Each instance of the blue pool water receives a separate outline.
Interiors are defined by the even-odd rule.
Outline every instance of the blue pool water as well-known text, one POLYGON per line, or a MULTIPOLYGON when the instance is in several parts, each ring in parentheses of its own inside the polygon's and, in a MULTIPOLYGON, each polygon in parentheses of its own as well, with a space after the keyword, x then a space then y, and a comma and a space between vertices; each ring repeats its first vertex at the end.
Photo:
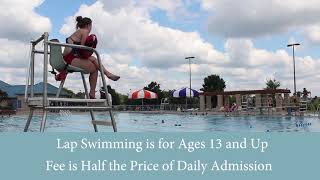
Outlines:
MULTIPOLYGON (((316 117, 266 117, 252 116, 230 117, 218 116, 210 115, 206 116, 198 115, 199 116, 187 114, 183 115, 163 114, 115 113, 119 133, 120 132, 320 132, 320 120, 316 117)), ((89 114, 54 114, 48 116, 46 132, 92 132, 93 128, 90 122, 90 118, 89 114)), ((14 116, 8 117, 0 118, 0 132, 22 132, 27 118, 27 116, 14 116)), ((30 131, 39 131, 40 123, 40 116, 35 116, 30 127, 30 131)), ((113 128, 99 126, 99 131, 104 131, 111 132, 113 128)), ((106 114, 97 114, 95 119, 108 119, 106 114)))

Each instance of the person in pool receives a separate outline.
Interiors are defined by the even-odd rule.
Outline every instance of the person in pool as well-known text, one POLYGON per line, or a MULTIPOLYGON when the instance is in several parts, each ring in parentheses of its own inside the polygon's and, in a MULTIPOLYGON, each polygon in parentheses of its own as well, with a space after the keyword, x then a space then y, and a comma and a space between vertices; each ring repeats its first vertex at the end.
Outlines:
MULTIPOLYGON (((86 72, 90 73, 89 79, 90 87, 90 98, 95 98, 95 92, 97 81, 98 75, 98 71, 100 67, 97 60, 94 56, 90 56, 90 57, 86 59, 82 58, 79 54, 79 49, 69 48, 71 47, 67 47, 64 49, 63 56, 65 61, 69 64, 73 66, 78 67, 85 70, 86 72)), ((92 21, 90 18, 86 17, 78 16, 76 19, 77 24, 76 25, 76 30, 71 36, 66 39, 66 43, 80 45, 85 45, 87 38, 89 35, 91 31, 92 27, 92 21)), ((114 81, 120 80, 120 76, 115 75, 110 72, 103 67, 103 71, 106 76, 110 79, 114 81)))

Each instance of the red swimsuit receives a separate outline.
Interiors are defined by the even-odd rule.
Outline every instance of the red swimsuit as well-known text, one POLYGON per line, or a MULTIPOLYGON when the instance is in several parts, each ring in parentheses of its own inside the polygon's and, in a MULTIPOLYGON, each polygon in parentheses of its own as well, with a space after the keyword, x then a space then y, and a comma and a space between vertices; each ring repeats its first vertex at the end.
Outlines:
POLYGON ((67 64, 71 64, 74 58, 76 58, 76 56, 74 56, 74 55, 71 51, 70 53, 64 56, 63 57, 65 61, 67 64))
MULTIPOLYGON (((72 48, 71 52, 63 57, 65 61, 69 64, 71 64, 74 58, 77 58, 88 59, 91 55, 92 57, 93 51, 81 49, 72 48)), ((96 35, 92 34, 86 38, 86 41, 84 45, 88 47, 96 48, 98 42, 97 39, 96 35)), ((70 38, 73 42, 73 44, 77 45, 81 45, 81 42, 77 42, 73 40, 70 37, 66 39, 66 43, 68 43, 68 39, 70 38)))
MULTIPOLYGON (((71 64, 73 60, 74 59, 79 57, 79 53, 78 51, 80 50, 73 48, 72 48, 71 52, 66 55, 63 56, 63 57, 66 62, 66 63, 71 64)), ((73 44, 77 45, 81 45, 81 42, 76 42, 71 39, 74 43, 73 44)), ((68 43, 68 39, 70 38, 67 38, 66 41, 66 43, 68 43)))

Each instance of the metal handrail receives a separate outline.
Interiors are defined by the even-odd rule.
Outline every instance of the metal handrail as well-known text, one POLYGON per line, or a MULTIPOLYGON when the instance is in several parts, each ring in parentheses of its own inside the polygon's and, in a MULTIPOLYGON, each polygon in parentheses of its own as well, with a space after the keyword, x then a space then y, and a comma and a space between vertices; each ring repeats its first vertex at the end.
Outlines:
MULTIPOLYGON (((99 70, 101 73, 102 80, 103 82, 103 86, 105 89, 106 93, 108 93, 106 82, 106 80, 104 76, 102 63, 101 60, 100 56, 97 50, 93 48, 81 45, 69 44, 65 43, 53 42, 49 41, 48 44, 49 45, 54 45, 58 46, 69 47, 74 48, 87 50, 91 51, 96 54, 99 66, 100 66, 99 70)), ((111 106, 110 102, 109 97, 106 97, 106 99, 108 106, 111 106)))
POLYGON ((35 46, 36 45, 43 40, 44 40, 45 36, 45 35, 44 33, 41 37, 35 40, 32 40, 31 43, 35 46))
MULTIPOLYGON (((29 86, 30 84, 30 96, 33 97, 34 95, 33 89, 34 81, 34 58, 35 54, 43 54, 45 59, 44 64, 44 87, 43 92, 44 97, 43 99, 45 105, 46 99, 47 84, 47 70, 46 72, 47 67, 48 61, 47 63, 48 58, 48 54, 51 54, 48 50, 48 45, 54 45, 66 47, 81 49, 88 50, 93 52, 97 55, 97 59, 101 70, 102 70, 102 65, 99 53, 94 49, 93 48, 81 45, 69 44, 66 43, 52 42, 48 40, 49 35, 46 31, 41 37, 35 40, 31 41, 32 46, 31 53, 31 60, 29 66, 28 74, 32 74, 30 79, 28 77, 25 89, 25 99, 29 98, 28 97, 29 86), (44 41, 44 50, 36 50, 34 47, 42 41, 44 41), (29 80, 31 79, 31 84, 29 80)), ((102 76, 103 83, 107 93, 107 91, 105 79, 105 77, 102 76)), ((110 105, 109 100, 106 100, 108 105, 110 105)))
POLYGON ((35 45, 37 44, 32 43, 31 48, 30 57, 30 61, 28 69, 28 74, 26 75, 28 75, 26 84, 25 89, 25 101, 27 102, 29 86, 30 84, 30 96, 33 97, 34 95, 34 86, 33 88, 34 82, 34 58, 35 52, 34 54, 35 49, 35 45), (30 77, 31 75, 31 79, 30 77))
POLYGON ((68 47, 80 49, 83 49, 92 51, 96 51, 95 49, 87 46, 82 45, 78 45, 65 43, 55 42, 50 41, 49 40, 48 45, 55 45, 59 46, 68 47))
MULTIPOLYGON (((44 51, 40 50, 34 50, 33 52, 37 54, 44 54, 44 51)), ((49 54, 50 54, 49 50, 48 53, 49 54)))
POLYGON ((30 78, 29 78, 31 75, 31 68, 32 64, 32 60, 30 57, 30 61, 28 65, 27 75, 26 79, 25 92, 25 97, 24 99, 26 103, 28 100, 28 91, 30 82, 30 78))

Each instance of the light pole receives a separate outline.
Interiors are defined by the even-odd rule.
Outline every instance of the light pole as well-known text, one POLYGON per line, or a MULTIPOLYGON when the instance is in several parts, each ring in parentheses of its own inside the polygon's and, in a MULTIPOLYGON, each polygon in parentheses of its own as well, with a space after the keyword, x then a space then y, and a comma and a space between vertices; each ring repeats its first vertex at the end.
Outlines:
POLYGON ((295 43, 293 44, 288 44, 287 47, 292 47, 293 51, 293 60, 294 74, 294 91, 295 95, 297 95, 296 92, 297 94, 296 87, 296 75, 295 60, 295 46, 300 46, 300 44, 299 43, 295 43))
MULTIPOLYGON (((191 59, 192 59, 196 58, 192 56, 191 57, 187 57, 184 59, 189 60, 189 69, 190 75, 190 79, 189 83, 190 81, 190 87, 189 85, 190 90, 189 88, 190 92, 189 90, 189 95, 191 98, 191 59)), ((187 94, 186 96, 186 103, 187 101, 187 94)))

